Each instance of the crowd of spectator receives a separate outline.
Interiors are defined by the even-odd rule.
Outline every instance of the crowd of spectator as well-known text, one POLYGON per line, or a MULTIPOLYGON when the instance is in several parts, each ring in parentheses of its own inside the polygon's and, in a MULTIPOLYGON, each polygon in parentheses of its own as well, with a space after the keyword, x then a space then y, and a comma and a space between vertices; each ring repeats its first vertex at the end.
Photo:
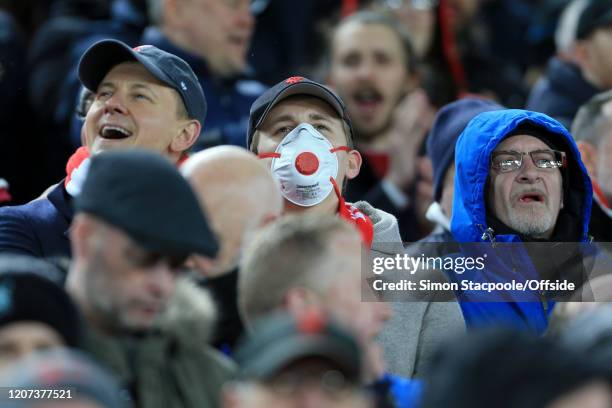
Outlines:
POLYGON ((612 259, 612 15, 612 0, 67 0, 0 2, 0 407, 146 408, 259 407, 480 407, 605 408, 612 404, 612 259), (385 272, 372 268, 380 260, 385 272))

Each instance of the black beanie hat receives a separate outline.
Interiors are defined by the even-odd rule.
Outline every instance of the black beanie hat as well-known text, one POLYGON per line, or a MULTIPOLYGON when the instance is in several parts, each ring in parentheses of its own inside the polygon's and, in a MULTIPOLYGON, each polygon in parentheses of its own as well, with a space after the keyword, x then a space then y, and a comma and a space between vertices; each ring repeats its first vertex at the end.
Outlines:
POLYGON ((520 135, 526 135, 534 137, 540 140, 552 149, 567 152, 568 148, 563 137, 559 134, 552 132, 541 126, 529 121, 522 122, 504 137, 504 140, 510 137, 520 135))
POLYGON ((68 295, 58 283, 61 279, 61 272, 54 266, 42 260, 25 256, 9 255, 0 255, 0 328, 11 323, 23 321, 34 321, 46 324, 56 331, 69 347, 79 347, 81 338, 81 319, 76 307, 68 295))
POLYGON ((504 107, 490 100, 481 98, 464 98, 446 105, 437 113, 427 139, 427 152, 432 162, 434 187, 434 201, 439 201, 441 197, 444 177, 450 165, 454 159, 456 142, 463 131, 472 118, 483 112, 504 109, 504 107))

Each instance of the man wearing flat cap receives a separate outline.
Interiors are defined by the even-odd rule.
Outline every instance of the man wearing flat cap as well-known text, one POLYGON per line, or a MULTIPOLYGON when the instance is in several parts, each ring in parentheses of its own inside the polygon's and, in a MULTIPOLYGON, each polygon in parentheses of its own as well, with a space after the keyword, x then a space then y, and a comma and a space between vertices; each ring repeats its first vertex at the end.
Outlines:
POLYGON ((175 290, 181 267, 190 253, 213 258, 218 250, 217 242, 209 227, 196 197, 187 182, 170 162, 156 154, 139 150, 106 152, 93 157, 81 193, 75 201, 76 215, 69 232, 74 256, 67 280, 67 288, 84 315, 88 325, 85 348, 113 371, 123 386, 127 387, 139 407, 216 407, 221 386, 233 369, 226 359, 193 336, 196 327, 181 331, 155 324, 158 318, 164 313, 175 290))
POLYGON ((73 218, 72 198, 78 194, 88 167, 89 156, 105 151, 133 148, 140 148, 155 151, 167 157, 170 161, 177 163, 184 159, 185 153, 196 141, 204 124, 207 108, 205 97, 197 78, 188 64, 179 57, 148 45, 132 48, 117 40, 103 40, 90 47, 82 56, 78 69, 79 78, 85 87, 94 94, 94 99, 87 113, 83 127, 83 145, 68 162, 66 178, 48 192, 46 196, 22 206, 0 208, 0 252, 10 252, 27 254, 39 257, 71 256, 68 238, 68 227, 73 218))

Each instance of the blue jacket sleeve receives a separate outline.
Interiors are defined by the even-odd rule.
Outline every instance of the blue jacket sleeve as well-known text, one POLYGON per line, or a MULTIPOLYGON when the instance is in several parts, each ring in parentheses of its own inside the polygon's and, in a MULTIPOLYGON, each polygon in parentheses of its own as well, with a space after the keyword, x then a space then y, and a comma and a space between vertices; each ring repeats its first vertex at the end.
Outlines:
POLYGON ((23 212, 21 207, 4 207, 0 209, 0 253, 7 252, 29 255, 39 257, 43 256, 39 242, 25 212, 23 212))

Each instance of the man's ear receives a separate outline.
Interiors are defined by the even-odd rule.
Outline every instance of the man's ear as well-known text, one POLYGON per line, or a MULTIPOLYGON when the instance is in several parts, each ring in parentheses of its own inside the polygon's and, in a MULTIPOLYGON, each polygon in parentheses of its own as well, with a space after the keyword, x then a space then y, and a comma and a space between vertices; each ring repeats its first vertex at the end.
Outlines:
POLYGON ((201 130, 201 126, 198 120, 187 120, 180 130, 178 134, 173 138, 169 149, 173 152, 180 153, 187 151, 197 140, 200 134, 201 130))
POLYGON ((260 136, 259 133, 260 132, 259 130, 255 130, 251 142, 250 151, 257 155, 258 154, 258 150, 257 148, 259 141, 260 136))
POLYGON ((191 255, 185 263, 185 267, 193 270, 199 276, 204 277, 208 277, 210 273, 214 266, 214 261, 208 257, 196 255, 191 255))
POLYGON ((586 69, 590 69, 591 61, 590 54, 591 56, 591 51, 590 42, 583 40, 577 40, 574 45, 573 56, 574 61, 582 70, 586 69))
POLYGON ((284 309, 290 314, 294 316, 299 316, 311 307, 311 296, 313 295, 308 289, 304 287, 297 286, 289 289, 285 294, 283 301, 284 305, 284 309))
POLYGON ((337 92, 337 90, 335 86, 334 76, 332 75, 332 71, 333 67, 331 65, 331 61, 327 70, 325 73, 325 75, 323 83, 327 85, 328 87, 337 92))
POLYGON ((596 147, 587 142, 581 141, 577 143, 580 153, 582 161, 586 168, 590 178, 595 179, 596 181, 597 176, 596 172, 598 160, 597 156, 597 151, 596 147))
POLYGON ((319 296, 312 290, 302 286, 297 286, 289 289, 285 294, 283 301, 283 309, 288 313, 295 318, 297 318, 315 310, 318 313, 324 313, 324 309, 319 296))
POLYGON ((89 253, 89 240, 93 230, 92 222, 87 215, 81 214, 77 214, 74 218, 69 229, 70 241, 73 259, 86 259, 89 253))
POLYGON ((346 176, 349 180, 355 178, 359 174, 360 168, 362 164, 362 158, 360 154, 357 150, 351 150, 348 154, 347 163, 347 167, 346 176))
POLYGON ((241 391, 240 387, 244 387, 244 385, 232 382, 229 382, 223 385, 222 392, 222 408, 237 408, 241 406, 241 400, 245 397, 241 395, 241 391))

